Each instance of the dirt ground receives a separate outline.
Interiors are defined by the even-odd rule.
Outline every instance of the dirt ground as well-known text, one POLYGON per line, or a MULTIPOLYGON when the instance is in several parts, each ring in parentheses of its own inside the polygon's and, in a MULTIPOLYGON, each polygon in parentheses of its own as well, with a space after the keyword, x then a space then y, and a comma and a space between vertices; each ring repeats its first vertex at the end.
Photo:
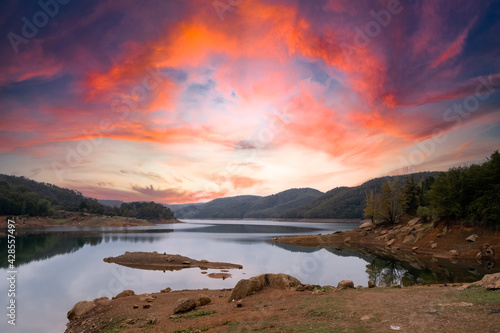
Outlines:
POLYGON ((395 328, 399 327, 401 332, 486 332, 499 332, 500 322, 500 291, 488 291, 478 288, 460 290, 460 286, 433 285, 396 288, 350 289, 339 291, 334 288, 326 287, 312 291, 282 290, 267 288, 242 300, 241 307, 237 307, 237 302, 227 302, 231 290, 193 290, 131 296, 110 300, 98 301, 95 308, 81 317, 74 320, 68 325, 67 333, 82 332, 278 332, 392 332, 391 325, 395 328), (173 315, 173 310, 179 298, 196 297, 201 294, 209 295, 212 302, 184 314, 173 315))

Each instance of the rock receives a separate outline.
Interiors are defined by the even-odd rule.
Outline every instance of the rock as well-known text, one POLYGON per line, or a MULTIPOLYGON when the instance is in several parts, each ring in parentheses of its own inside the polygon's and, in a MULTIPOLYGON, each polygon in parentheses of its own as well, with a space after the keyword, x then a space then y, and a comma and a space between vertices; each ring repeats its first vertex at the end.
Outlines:
POLYGON ((76 303, 72 309, 67 313, 67 317, 70 321, 88 312, 96 307, 96 306, 95 302, 91 301, 81 301, 77 303, 76 303))
POLYGON ((364 321, 372 319, 374 317, 371 315, 366 315, 360 318, 362 319, 360 320, 364 321))
POLYGON ((135 322, 135 320, 131 318, 129 318, 125 320, 124 323, 128 325, 133 325, 135 322))
POLYGON ((204 294, 200 294, 196 301, 197 305, 199 306, 203 306, 210 303, 211 302, 211 298, 208 295, 204 294))
POLYGON ((139 305, 135 304, 134 303, 132 307, 135 309, 139 308, 139 305))
POLYGON ((415 218, 411 220, 410 220, 407 225, 411 227, 414 227, 420 220, 419 218, 415 218))
POLYGON ((312 285, 308 284, 307 283, 304 287, 305 290, 308 291, 312 291, 314 288, 312 285))
POLYGON ((112 298, 115 299, 124 297, 133 296, 135 295, 135 292, 131 290, 125 290, 123 291, 114 297, 112 298))
POLYGON ((173 290, 169 287, 166 288, 162 290, 161 289, 161 293, 168 293, 172 291, 173 290))
POLYGON ((430 244, 431 249, 435 249, 437 247, 437 243, 434 242, 430 244))
POLYGON ((373 281, 368 281, 368 288, 375 288, 376 287, 375 283, 371 282, 373 281))
POLYGON ((97 298, 92 301, 94 302, 98 302, 109 301, 109 298, 107 297, 99 297, 101 298, 97 298))
POLYGON ((190 261, 183 261, 182 264, 185 265, 190 265, 190 261))
POLYGON ((316 295, 321 294, 324 292, 320 289, 315 289, 317 290, 312 291, 312 295, 316 295))
POLYGON ((396 241, 396 239, 394 238, 392 239, 386 243, 386 246, 389 247, 395 243, 396 241))
POLYGON ((420 247, 416 246, 414 247, 412 247, 412 251, 414 251, 414 252, 420 247))
POLYGON ((145 309, 151 308, 151 304, 144 304, 143 307, 145 309))
POLYGON ((466 239, 466 241, 471 242, 475 242, 477 240, 478 236, 477 234, 473 234, 469 236, 466 239))
POLYGON ((148 322, 153 325, 158 323, 158 319, 155 317, 153 318, 151 318, 148 322))
POLYGON ((500 289, 500 273, 497 273, 493 274, 488 274, 484 276, 481 280, 473 283, 469 286, 479 286, 483 287, 488 290, 496 290, 500 289))
POLYGON ((359 285, 355 288, 357 289, 361 289, 359 290, 364 289, 364 286, 360 285, 359 285))
POLYGON ((261 290, 265 287, 269 287, 279 289, 289 290, 297 287, 301 285, 300 281, 294 277, 282 273, 278 274, 274 274, 268 273, 249 278, 240 280, 233 289, 228 301, 236 300, 241 299, 253 293, 261 290))
POLYGON ((494 255, 494 251, 493 247, 488 244, 484 244, 484 245, 481 252, 481 258, 486 257, 493 257, 494 255))
POLYGON ((296 290, 297 291, 305 291, 305 287, 302 285, 301 285, 297 287, 296 290))
POLYGON ((412 243, 417 239, 412 235, 408 235, 404 238, 403 243, 404 244, 408 243, 412 243))
POLYGON ((449 253, 449 255, 454 256, 459 256, 459 252, 456 250, 450 250, 449 253))
POLYGON ((397 284, 393 284, 389 287, 394 288, 402 288, 401 285, 397 284))
POLYGON ((145 295, 147 296, 141 298, 140 300, 142 301, 149 302, 153 302, 155 299, 155 297, 149 295, 145 295))
POLYGON ((194 299, 190 298, 182 298, 178 300, 178 305, 173 309, 174 314, 190 311, 196 307, 196 302, 194 299))
POLYGON ((242 301, 240 300, 236 302, 236 307, 242 307, 243 305, 242 301))
POLYGON ((349 243, 351 239, 351 237, 347 237, 344 239, 344 243, 349 243))
POLYGON ((343 280, 339 282, 337 286, 337 289, 342 290, 350 288, 354 288, 354 284, 353 281, 349 280, 343 280))
POLYGON ((366 228, 370 229, 374 226, 372 222, 370 221, 364 223, 357 228, 362 229, 368 229, 366 228))

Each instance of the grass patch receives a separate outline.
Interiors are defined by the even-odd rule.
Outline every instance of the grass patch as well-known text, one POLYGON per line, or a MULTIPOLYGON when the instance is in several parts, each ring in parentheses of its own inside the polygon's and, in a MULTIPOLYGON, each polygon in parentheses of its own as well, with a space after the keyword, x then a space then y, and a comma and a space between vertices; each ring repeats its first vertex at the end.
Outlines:
POLYGON ((500 305, 500 291, 489 291, 485 289, 480 287, 466 289, 465 290, 456 292, 456 296, 459 300, 476 304, 495 305, 500 305))
POLYGON ((174 316, 173 320, 180 319, 192 319, 203 316, 215 314, 217 312, 214 310, 200 310, 202 311, 193 312, 195 313, 182 314, 174 316))
POLYGON ((120 324, 123 322, 124 318, 115 318, 117 319, 113 319, 111 322, 103 323, 102 330, 105 333, 117 333, 127 328, 127 327, 128 326, 120 324))
POLYGON ((53 220, 55 221, 55 223, 59 224, 63 224, 67 222, 67 219, 65 218, 59 218, 61 219, 57 219, 53 220))

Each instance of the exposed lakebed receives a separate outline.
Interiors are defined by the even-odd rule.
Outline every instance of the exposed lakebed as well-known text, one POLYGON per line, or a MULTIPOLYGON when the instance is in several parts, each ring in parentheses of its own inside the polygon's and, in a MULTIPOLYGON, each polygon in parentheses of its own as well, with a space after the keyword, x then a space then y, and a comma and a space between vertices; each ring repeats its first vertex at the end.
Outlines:
MULTIPOLYGON (((324 285, 335 285, 343 279, 353 280, 356 285, 367 285, 369 278, 389 284, 408 281, 425 283, 458 282, 466 276, 469 281, 467 269, 459 274, 451 275, 429 269, 407 269, 402 263, 386 261, 365 255, 331 249, 306 248, 270 242, 271 237, 325 233, 353 229, 359 225, 355 223, 314 223, 255 221, 208 221, 192 220, 182 224, 121 228, 83 228, 71 227, 31 230, 32 234, 17 234, 18 298, 18 332, 62 332, 67 322, 66 313, 78 301, 105 296, 111 297, 126 289, 133 289, 137 294, 155 292, 170 286, 173 290, 207 288, 213 289, 232 288, 241 279, 265 273, 285 273, 296 277, 304 283, 324 285), (203 271, 197 268, 170 271, 134 269, 104 262, 105 257, 118 256, 127 251, 133 251, 177 253, 190 258, 205 259, 209 261, 241 264, 243 269, 231 270, 232 278, 209 278, 210 274, 225 273, 220 269, 210 269, 203 271)), ((0 266, 6 277, 6 253, 5 238, 1 238, 0 266)), ((7 294, 6 283, 0 284, 0 293, 7 294)), ((6 321, 1 321, 0 331, 4 331, 6 321)), ((447 261, 440 266, 447 271, 447 261)))

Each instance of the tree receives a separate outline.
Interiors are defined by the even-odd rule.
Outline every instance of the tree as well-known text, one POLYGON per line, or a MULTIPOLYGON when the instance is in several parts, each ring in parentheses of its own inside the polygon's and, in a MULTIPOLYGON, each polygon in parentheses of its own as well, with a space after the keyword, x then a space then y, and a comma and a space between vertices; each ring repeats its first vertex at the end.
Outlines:
POLYGON ((373 190, 370 190, 370 192, 365 193, 366 199, 366 205, 364 211, 364 216, 371 219, 372 223, 374 222, 374 219, 376 215, 376 210, 377 210, 374 192, 373 190))
POLYGON ((380 195, 380 204, 378 212, 383 220, 391 224, 395 224, 397 220, 401 213, 401 193, 397 179, 387 182, 382 185, 382 191, 380 195))
POLYGON ((412 176, 407 182, 403 188, 401 199, 401 204, 403 212, 409 215, 414 216, 416 215, 419 204, 419 199, 420 191, 418 187, 415 183, 412 176))

